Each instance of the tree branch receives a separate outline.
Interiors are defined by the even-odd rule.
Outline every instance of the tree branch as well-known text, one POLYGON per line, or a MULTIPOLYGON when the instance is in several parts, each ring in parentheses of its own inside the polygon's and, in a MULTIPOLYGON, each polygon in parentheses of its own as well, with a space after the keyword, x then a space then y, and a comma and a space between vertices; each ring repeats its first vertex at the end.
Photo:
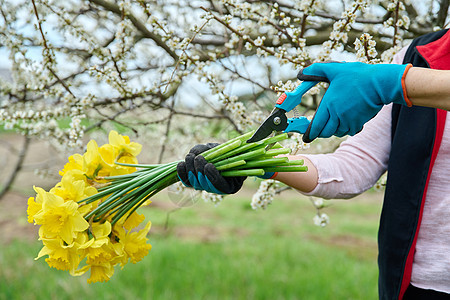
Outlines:
MULTIPOLYGON (((47 50, 49 62, 50 61, 54 60, 51 58, 50 52, 50 48, 48 46, 46 38, 42 28, 42 22, 39 16, 37 8, 35 2, 35 0, 32 0, 33 7, 35 15, 37 20, 38 26, 39 31, 43 40, 43 45, 46 52, 47 50)), ((63 80, 61 80, 54 70, 48 65, 46 65, 46 67, 57 80, 64 88, 68 93, 74 97, 75 97, 68 86, 67 86, 63 80)))
MULTIPOLYGON (((169 109, 170 109, 169 117, 168 115, 166 126, 165 135, 165 141, 167 141, 170 132, 171 124, 174 114, 174 111, 175 99, 173 96, 169 109)), ((160 164, 162 163, 163 157, 165 150, 166 146, 166 142, 164 142, 161 147, 158 162, 160 164)))
POLYGON ((30 137, 26 136, 24 138, 24 143, 22 147, 18 156, 18 159, 14 168, 14 169, 6 181, 4 186, 2 190, 0 192, 0 200, 2 200, 3 196, 9 191, 15 179, 19 173, 22 168, 25 157, 29 147, 30 141, 30 137))
POLYGON ((439 9, 436 21, 436 25, 442 28, 444 27, 448 12, 450 1, 448 0, 441 0, 440 3, 440 9, 439 9))
MULTIPOLYGON (((163 49, 176 61, 179 59, 178 55, 165 43, 162 40, 160 36, 148 30, 146 26, 141 22, 132 14, 128 13, 126 16, 132 23, 135 27, 145 38, 149 38, 153 40, 157 45, 163 49)), ((122 11, 119 6, 114 3, 108 1, 102 0, 89 0, 90 2, 100 6, 107 10, 112 12, 119 16, 122 16, 122 11)))

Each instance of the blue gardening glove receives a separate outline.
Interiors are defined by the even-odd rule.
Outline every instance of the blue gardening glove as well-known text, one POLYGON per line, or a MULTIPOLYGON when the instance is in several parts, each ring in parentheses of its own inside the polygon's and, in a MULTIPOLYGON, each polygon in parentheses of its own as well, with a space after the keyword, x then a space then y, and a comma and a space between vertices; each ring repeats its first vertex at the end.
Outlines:
POLYGON ((412 105, 406 95, 406 90, 404 86, 404 78, 411 65, 379 64, 374 65, 356 62, 351 63, 339 62, 328 62, 324 63, 315 63, 299 72, 297 79, 311 81, 323 81, 328 78, 329 86, 317 110, 309 127, 303 136, 303 141, 308 143, 318 137, 328 138, 334 135, 340 137, 347 135, 354 135, 362 130, 364 124, 376 115, 383 106, 392 102, 408 106, 412 105))
POLYGON ((200 144, 193 147, 186 156, 184 161, 177 164, 177 174, 182 183, 187 187, 191 187, 197 190, 204 190, 211 193, 222 194, 233 194, 240 190, 246 177, 223 177, 213 164, 207 162, 201 153, 218 145, 217 143, 209 143, 205 145, 200 144))

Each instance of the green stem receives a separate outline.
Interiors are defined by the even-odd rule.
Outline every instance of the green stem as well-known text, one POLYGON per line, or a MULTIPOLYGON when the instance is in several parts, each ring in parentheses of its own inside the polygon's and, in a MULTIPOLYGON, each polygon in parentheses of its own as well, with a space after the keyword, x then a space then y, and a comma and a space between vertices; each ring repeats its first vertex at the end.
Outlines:
POLYGON ((153 185, 149 186, 146 190, 139 193, 137 197, 134 198, 118 210, 116 215, 112 219, 111 224, 113 225, 119 220, 127 213, 130 215, 147 200, 168 186, 178 181, 175 170, 169 174, 164 178, 168 178, 163 181, 158 181, 153 185))
POLYGON ((220 171, 233 168, 235 167, 242 166, 246 164, 246 161, 244 160, 240 160, 235 162, 229 163, 215 168, 220 171))
POLYGON ((214 163, 236 155, 249 150, 251 149, 255 150, 257 150, 252 148, 264 148, 265 146, 260 140, 260 142, 250 143, 244 144, 237 148, 218 157, 217 157, 209 162, 211 162, 214 163))
POLYGON ((307 166, 278 166, 276 167, 272 167, 264 168, 264 171, 267 172, 305 172, 309 169, 308 168, 307 166))
POLYGON ((145 181, 141 182, 138 186, 134 186, 123 190, 118 194, 112 195, 109 197, 94 210, 89 214, 96 215, 100 215, 108 211, 117 206, 119 206, 123 203, 137 195, 141 194, 147 187, 151 187, 154 183, 160 181, 160 179, 162 183, 166 180, 161 180, 164 178, 175 172, 176 172, 176 166, 174 166, 173 163, 168 164, 164 170, 155 176, 151 176, 150 178, 145 178, 145 181))
POLYGON ((238 140, 242 142, 245 141, 253 135, 254 131, 250 131, 252 132, 249 132, 240 136, 234 138, 222 144, 221 144, 214 148, 208 150, 202 153, 203 156, 207 156, 208 155, 212 152, 216 151, 222 148, 222 147, 226 147, 228 145, 233 143, 238 140))
MULTIPOLYGON (((224 159, 234 156, 238 154, 257 147, 264 147, 270 144, 276 143, 275 144, 271 149, 275 149, 282 148, 282 146, 277 142, 288 138, 288 134, 281 134, 276 136, 264 139, 260 141, 251 143, 245 143, 242 145, 231 151, 225 153, 220 156, 219 156, 212 160, 208 160, 208 161, 213 163, 218 162, 224 159)), ((285 154, 290 153, 290 150, 283 150, 281 154, 285 154)))
POLYGON ((250 169, 248 170, 238 170, 232 171, 234 170, 226 171, 222 172, 221 175, 225 177, 247 176, 260 176, 264 175, 265 171, 262 169, 250 169))
MULTIPOLYGON (((111 215, 115 214, 114 215, 111 221, 111 225, 113 225, 124 215, 137 204, 137 203, 141 201, 139 200, 146 199, 146 197, 150 195, 149 193, 141 193, 136 197, 132 199, 128 202, 121 206, 116 208, 115 210, 109 211, 111 215)), ((96 215, 96 217, 100 219, 100 215, 96 215)))
POLYGON ((218 162, 215 164, 216 168, 233 162, 241 160, 249 160, 254 157, 263 155, 267 152, 266 151, 264 148, 260 148, 262 149, 259 149, 241 154, 218 162))
POLYGON ((289 154, 291 153, 291 149, 287 148, 282 148, 278 149, 272 149, 267 151, 265 155, 275 156, 285 154, 289 154))
POLYGON ((241 167, 237 167, 236 169, 244 169, 242 168, 249 169, 254 168, 269 167, 273 167, 277 166, 281 164, 288 163, 289 161, 290 160, 286 157, 283 157, 279 158, 275 158, 262 160, 254 161, 248 161, 245 165, 241 167))
POLYGON ((242 144, 242 141, 238 140, 237 141, 219 148, 215 147, 218 149, 212 148, 216 150, 214 151, 213 151, 205 155, 206 154, 202 154, 207 161, 210 161, 217 157, 234 149, 238 147, 242 144))
POLYGON ((274 144, 270 149, 279 149, 284 147, 279 143, 278 142, 274 144))
POLYGON ((149 170, 147 169, 143 170, 138 170, 132 173, 120 175, 110 176, 99 178, 101 179, 108 180, 112 182, 116 182, 116 181, 124 179, 126 180, 130 178, 136 178, 142 174, 149 170))
POLYGON ((78 203, 86 202, 87 204, 95 201, 113 193, 119 190, 123 194, 133 189, 146 182, 150 178, 156 176, 165 170, 166 168, 176 166, 177 162, 171 162, 173 163, 163 164, 156 168, 144 171, 137 176, 131 180, 115 185, 103 190, 96 194, 79 201, 78 203))
POLYGON ((302 159, 298 160, 292 160, 288 162, 281 164, 277 165, 281 167, 282 166, 297 166, 302 165, 304 164, 304 160, 302 159))
POLYGON ((128 187, 132 184, 135 184, 141 182, 143 178, 144 179, 150 176, 154 173, 155 169, 151 169, 153 170, 147 170, 147 172, 141 173, 137 176, 136 175, 133 179, 127 180, 119 180, 118 182, 112 181, 111 180, 111 185, 101 189, 102 190, 98 193, 91 196, 83 199, 79 201, 79 203, 86 202, 87 204, 95 201, 104 197, 117 191, 121 191, 123 189, 128 187))
POLYGON ((266 139, 262 141, 264 145, 267 145, 279 142, 280 141, 284 140, 288 138, 288 134, 287 133, 284 133, 277 135, 273 137, 267 138, 266 139))
POLYGON ((116 161, 115 164, 118 165, 131 167, 142 168, 155 168, 161 166, 160 164, 137 164, 121 163, 116 161))

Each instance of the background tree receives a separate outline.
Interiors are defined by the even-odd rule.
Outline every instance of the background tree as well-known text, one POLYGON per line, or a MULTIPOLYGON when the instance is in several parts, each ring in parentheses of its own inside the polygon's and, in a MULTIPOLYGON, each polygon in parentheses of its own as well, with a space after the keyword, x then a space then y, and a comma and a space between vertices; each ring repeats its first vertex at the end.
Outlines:
MULTIPOLYGON (((231 134, 255 128, 270 113, 279 92, 293 89, 297 84, 295 76, 299 69, 314 62, 334 59, 356 60, 370 63, 389 62, 395 53, 417 36, 443 28, 447 25, 449 1, 358 0, 354 1, 294 0, 275 1, 199 0, 83 0, 0 0, 0 42, 3 66, 10 71, 0 79, 0 127, 22 133, 26 138, 18 157, 24 157, 30 139, 45 139, 57 147, 81 150, 84 136, 100 135, 112 128, 118 127, 137 136, 140 141, 151 141, 152 160, 159 162, 175 157, 180 158, 193 144, 226 139, 231 134)), ((299 106, 299 114, 312 114, 318 105, 320 89, 315 87, 299 106)), ((19 158, 12 175, 7 178, 4 191, 10 187, 24 160, 19 158)), ((293 135, 291 147, 296 151, 304 146, 297 135, 293 135)))

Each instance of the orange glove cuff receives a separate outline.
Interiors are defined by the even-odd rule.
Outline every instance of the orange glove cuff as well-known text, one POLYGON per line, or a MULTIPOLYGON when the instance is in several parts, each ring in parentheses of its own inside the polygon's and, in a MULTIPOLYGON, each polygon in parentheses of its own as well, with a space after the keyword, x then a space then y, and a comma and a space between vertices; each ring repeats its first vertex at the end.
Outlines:
POLYGON ((412 102, 410 100, 407 95, 407 92, 405 83, 405 79, 407 74, 409 70, 412 66, 412 64, 408 64, 406 67, 401 79, 401 82, 403 94, 404 99, 408 107, 410 107, 412 106, 412 102))

